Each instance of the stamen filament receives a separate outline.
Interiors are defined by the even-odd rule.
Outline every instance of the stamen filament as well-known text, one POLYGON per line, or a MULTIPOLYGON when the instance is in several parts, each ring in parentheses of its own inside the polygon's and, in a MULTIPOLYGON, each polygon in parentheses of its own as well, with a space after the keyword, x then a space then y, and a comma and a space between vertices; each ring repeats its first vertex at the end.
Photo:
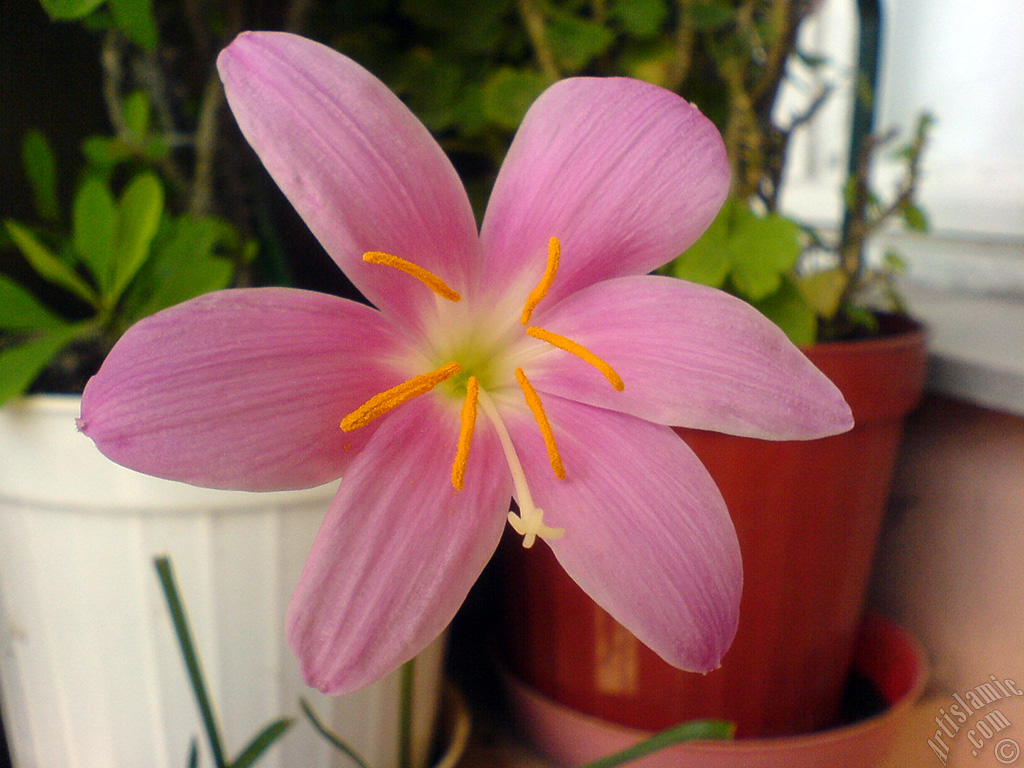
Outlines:
POLYGON ((615 370, 606 362, 580 344, 569 339, 536 326, 532 326, 526 329, 527 334, 574 355, 591 365, 601 372, 611 384, 615 390, 620 392, 624 390, 624 382, 615 370))
POLYGON ((412 399, 430 391, 442 382, 459 373, 460 367, 457 362, 452 362, 432 372, 420 375, 376 395, 345 417, 340 423, 341 429, 347 432, 365 426, 386 413, 412 399))
POLYGON ((508 512, 509 523, 519 534, 524 536, 523 547, 528 548, 532 547, 538 536, 547 539, 561 538, 565 534, 565 529, 548 527, 543 521, 543 510, 534 505, 525 474, 506 427, 492 401, 486 391, 481 389, 478 394, 480 406, 493 425, 499 437, 515 487, 520 513, 508 512))
POLYGON ((453 464, 451 480, 454 488, 461 491, 464 487, 464 480, 467 463, 476 421, 479 390, 478 379, 474 376, 470 376, 467 382, 467 389, 466 396, 461 413, 460 430, 456 456, 453 464))
POLYGON ((441 278, 417 264, 387 253, 370 251, 363 254, 363 262, 391 267, 399 270, 413 277, 423 283, 438 295, 453 302, 461 301, 461 295, 446 284, 441 278))
POLYGON ((539 396, 528 380, 525 374, 521 368, 517 368, 515 372, 516 378, 522 390, 527 403, 538 425, 547 450, 550 464, 555 475, 560 479, 565 479, 566 474, 551 427, 539 396))
POLYGON ((534 310, 539 303, 548 293, 555 279, 560 259, 560 241, 555 237, 550 237, 548 245, 548 254, 545 272, 540 281, 527 298, 522 312, 521 323, 527 325, 534 310))

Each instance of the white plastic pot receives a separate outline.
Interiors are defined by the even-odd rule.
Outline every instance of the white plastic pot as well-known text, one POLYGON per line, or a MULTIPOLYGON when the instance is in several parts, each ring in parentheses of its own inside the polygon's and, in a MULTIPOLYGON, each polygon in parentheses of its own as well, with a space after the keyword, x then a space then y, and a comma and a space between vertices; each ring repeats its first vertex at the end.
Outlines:
MULTIPOLYGON (((74 426, 81 400, 75 397, 27 397, 0 410, 0 702, 16 768, 183 767, 193 738, 199 739, 201 765, 212 764, 153 565, 154 555, 170 554, 230 757, 236 755, 265 724, 281 716, 295 716, 296 724, 258 764, 267 768, 351 765, 319 736, 300 715, 298 699, 305 696, 324 721, 377 768, 396 764, 399 686, 396 674, 350 697, 327 698, 304 686, 284 637, 285 607, 336 484, 302 492, 258 494, 204 490, 141 475, 108 462, 74 426)), ((418 659, 414 707, 415 753, 423 765, 430 745, 440 688, 444 641, 438 641, 418 659)))

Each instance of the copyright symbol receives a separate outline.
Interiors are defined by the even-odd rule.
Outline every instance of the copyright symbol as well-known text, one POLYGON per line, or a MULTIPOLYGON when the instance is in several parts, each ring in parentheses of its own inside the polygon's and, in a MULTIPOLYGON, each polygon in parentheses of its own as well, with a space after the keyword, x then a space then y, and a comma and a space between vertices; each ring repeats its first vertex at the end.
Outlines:
POLYGON ((996 744, 994 750, 994 754, 996 759, 1000 764, 1009 765, 1017 761, 1020 755, 1020 747, 1017 741, 1009 738, 1005 738, 996 744))

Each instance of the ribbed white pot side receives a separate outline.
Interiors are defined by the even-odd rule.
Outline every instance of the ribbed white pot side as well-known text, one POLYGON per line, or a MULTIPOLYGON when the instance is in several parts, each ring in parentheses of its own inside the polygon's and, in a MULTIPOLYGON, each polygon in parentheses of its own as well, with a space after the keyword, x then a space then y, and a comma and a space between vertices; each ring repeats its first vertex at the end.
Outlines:
MULTIPOLYGON (((298 699, 305 696, 323 720, 377 768, 396 764, 399 682, 396 674, 354 695, 328 698, 304 686, 283 634, 286 606, 310 546, 337 484, 299 492, 257 494, 206 490, 141 475, 110 462, 74 427, 81 399, 67 396, 32 396, 0 408, 0 704, 16 768, 181 768, 195 736, 200 744, 200 765, 213 765, 153 565, 155 555, 170 555, 224 737, 226 754, 233 757, 269 721, 285 715, 297 719, 288 734, 257 764, 264 768, 349 766, 348 760, 319 737, 300 714, 298 699)), ((414 748, 424 764, 433 733, 443 660, 443 638, 418 658, 414 708, 414 748)))

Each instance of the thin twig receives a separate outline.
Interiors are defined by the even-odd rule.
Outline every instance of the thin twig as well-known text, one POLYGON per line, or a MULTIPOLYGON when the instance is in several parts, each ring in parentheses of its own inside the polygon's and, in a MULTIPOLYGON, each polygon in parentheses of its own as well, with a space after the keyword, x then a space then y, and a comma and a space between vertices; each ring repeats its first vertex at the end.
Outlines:
POLYGON ((785 136, 787 140, 792 132, 801 126, 811 121, 832 94, 834 90, 834 84, 830 84, 822 86, 815 97, 805 110, 793 118, 787 128, 782 132, 785 136))
POLYGON ((110 30, 104 35, 101 53, 101 60, 103 72, 102 88, 108 116, 116 134, 123 137, 127 132, 127 126, 125 121, 121 93, 123 74, 121 63, 122 55, 122 48, 121 39, 116 31, 110 30))
POLYGON ((198 53, 204 61, 208 56, 212 48, 212 43, 205 12, 201 6, 199 0, 185 0, 184 9, 190 33, 196 44, 198 53))
POLYGON ((298 34, 304 32, 309 14, 314 4, 314 0, 292 0, 286 14, 284 25, 284 30, 290 32, 298 34))
POLYGON ((174 149, 192 144, 192 137, 177 130, 174 112, 168 96, 167 84, 156 52, 146 52, 134 68, 135 77, 142 83, 157 120, 162 135, 170 151, 158 162, 159 168, 181 201, 187 200, 191 196, 190 184, 184 171, 174 157, 174 149))
POLYGON ((682 86, 688 76, 691 63, 695 38, 694 30, 689 19, 693 0, 677 0, 677 12, 678 16, 675 33, 675 40, 673 56, 666 75, 666 86, 669 90, 678 91, 682 86))
POLYGON ((220 109, 224 102, 224 89, 216 71, 211 74, 204 89, 195 137, 195 163, 192 184, 192 194, 188 210, 190 214, 199 216, 208 213, 211 209, 213 197, 214 163, 218 141, 218 121, 220 109))
POLYGON ((517 4, 519 12, 531 41, 538 64, 545 75, 553 80, 557 80, 561 75, 557 60, 547 38, 545 27, 545 21, 542 13, 533 0, 518 0, 517 4))

